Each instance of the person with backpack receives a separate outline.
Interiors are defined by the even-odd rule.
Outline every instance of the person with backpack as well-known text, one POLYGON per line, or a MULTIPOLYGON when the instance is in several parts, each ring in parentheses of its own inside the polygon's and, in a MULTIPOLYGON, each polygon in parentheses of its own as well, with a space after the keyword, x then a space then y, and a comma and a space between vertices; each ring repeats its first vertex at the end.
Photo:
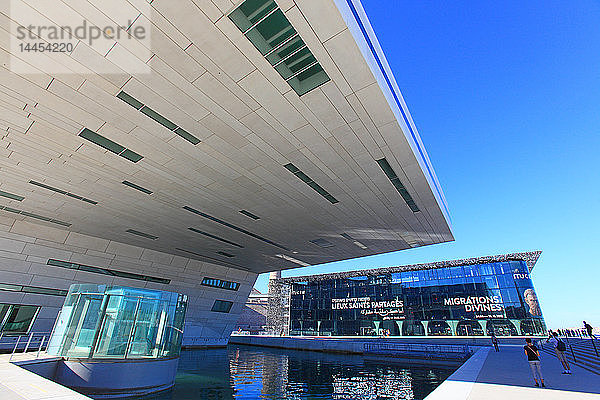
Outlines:
POLYGON ((524 350, 528 360, 532 373, 535 382, 535 386, 539 388, 538 377, 541 383, 541 387, 545 387, 545 385, 541 370, 541 364, 539 352, 538 348, 533 344, 530 338, 525 338, 526 345, 524 346, 524 350))
POLYGON ((494 347, 496 352, 499 352, 498 340, 494 332, 492 332, 490 336, 491 341, 494 347))
POLYGON ((551 337, 546 341, 551 344, 554 349, 557 356, 563 367, 563 371, 562 374, 571 374, 570 367, 564 353, 567 350, 566 345, 558 336, 556 332, 553 332, 551 337))

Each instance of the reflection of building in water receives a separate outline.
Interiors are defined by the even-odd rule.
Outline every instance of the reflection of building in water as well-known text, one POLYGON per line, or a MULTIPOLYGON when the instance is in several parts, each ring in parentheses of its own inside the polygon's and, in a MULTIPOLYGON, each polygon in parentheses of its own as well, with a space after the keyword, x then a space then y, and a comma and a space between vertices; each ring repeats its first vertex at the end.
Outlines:
POLYGON ((265 354, 265 358, 262 366, 263 386, 262 393, 266 395, 276 393, 285 393, 288 383, 289 360, 287 355, 265 354))
POLYGON ((544 334, 546 327, 530 274, 541 253, 537 251, 467 259, 348 272, 273 279, 269 282, 269 307, 267 324, 273 333, 283 332, 292 335, 370 336, 375 335, 408 336, 480 336, 492 334, 507 336, 544 334))
POLYGON ((333 388, 334 390, 332 398, 338 400, 353 399, 370 400, 387 399, 391 400, 410 399, 414 399, 412 378, 408 370, 404 370, 396 371, 384 369, 379 369, 374 373, 366 374, 350 377, 340 374, 333 376, 333 388))
POLYGON ((252 381, 258 379, 262 380, 262 387, 258 388, 252 393, 242 393, 247 398, 257 398, 260 394, 271 395, 281 393, 286 393, 288 374, 288 359, 287 355, 279 353, 273 353, 266 351, 257 351, 235 348, 229 352, 229 368, 233 381, 234 386, 239 389, 245 389, 244 384, 248 381, 252 381))
POLYGON ((424 398, 441 382, 454 371, 448 369, 435 369, 424 367, 389 365, 389 361, 366 360, 361 356, 326 354, 315 352, 289 351, 284 352, 272 349, 249 349, 245 347, 234 347, 229 349, 229 363, 232 386, 238 398, 285 400, 324 398, 337 400, 356 399, 374 399, 403 400, 424 398))
POLYGON ((199 397, 199 390, 202 390, 202 398, 215 399, 233 398, 234 392, 231 384, 232 378, 230 371, 227 351, 224 349, 205 349, 200 351, 183 351, 179 361, 177 378, 172 397, 186 399, 195 399, 199 397))

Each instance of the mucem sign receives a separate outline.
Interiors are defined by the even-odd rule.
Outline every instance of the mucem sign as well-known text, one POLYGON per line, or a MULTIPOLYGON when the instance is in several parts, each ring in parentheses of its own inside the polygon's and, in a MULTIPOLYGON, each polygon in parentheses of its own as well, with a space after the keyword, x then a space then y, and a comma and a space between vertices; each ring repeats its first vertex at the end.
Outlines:
POLYGON ((499 336, 542 335, 546 330, 540 306, 529 274, 541 252, 529 252, 451 261, 370 270, 279 279, 269 287, 278 288, 269 294, 278 300, 271 303, 278 306, 269 312, 278 319, 270 324, 278 334, 360 336, 385 334, 403 336, 436 336, 440 335, 479 336, 494 333, 499 336))

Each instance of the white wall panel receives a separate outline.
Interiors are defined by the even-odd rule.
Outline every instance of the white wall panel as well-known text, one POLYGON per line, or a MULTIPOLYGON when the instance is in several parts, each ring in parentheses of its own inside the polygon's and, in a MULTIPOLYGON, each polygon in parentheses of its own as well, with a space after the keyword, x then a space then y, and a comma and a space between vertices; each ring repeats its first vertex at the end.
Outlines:
MULTIPOLYGON (((68 290, 71 284, 82 283, 120 285, 178 292, 188 295, 189 299, 185 325, 184 345, 222 345, 226 343, 257 276, 257 274, 143 248, 75 233, 61 235, 40 225, 20 222, 13 219, 11 227, 17 232, 0 232, 0 283, 32 286, 46 288, 68 290), (162 284, 135 279, 123 278, 47 265, 49 258, 172 280, 170 284, 162 284), (240 283, 239 291, 201 286, 203 277, 208 277, 234 281, 240 283), (229 314, 209 311, 216 299, 235 302, 229 314), (48 241, 48 237, 68 243, 48 241), (45 238, 36 238, 36 233, 40 234, 45 238)), ((15 292, 0 290, 0 303, 38 305, 42 308, 32 329, 37 332, 49 332, 64 300, 62 296, 15 292)))

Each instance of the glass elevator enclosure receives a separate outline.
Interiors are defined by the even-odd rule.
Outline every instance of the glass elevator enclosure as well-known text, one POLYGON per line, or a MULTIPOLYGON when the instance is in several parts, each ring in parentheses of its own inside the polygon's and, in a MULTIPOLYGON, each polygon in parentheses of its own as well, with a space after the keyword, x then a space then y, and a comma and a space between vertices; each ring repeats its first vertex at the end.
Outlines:
POLYGON ((47 350, 49 354, 69 358, 100 359, 149 359, 174 358, 179 356, 183 334, 184 320, 187 303, 187 296, 176 293, 138 288, 84 284, 76 284, 71 286, 54 328, 47 350))

